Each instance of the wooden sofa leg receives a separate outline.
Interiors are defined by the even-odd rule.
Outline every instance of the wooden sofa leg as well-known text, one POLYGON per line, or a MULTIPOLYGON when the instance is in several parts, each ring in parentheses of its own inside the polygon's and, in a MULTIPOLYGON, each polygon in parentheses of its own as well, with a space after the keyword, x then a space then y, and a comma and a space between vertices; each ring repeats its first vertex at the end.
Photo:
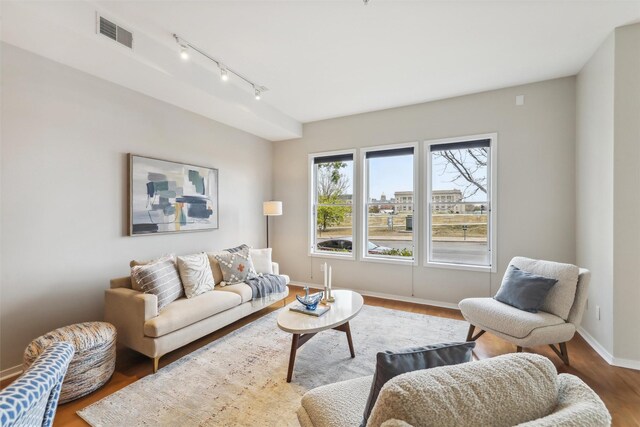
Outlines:
POLYGON ((474 329, 475 331, 475 326, 471 324, 470 325, 467 337, 467 342, 471 341, 475 341, 487 331, 481 330, 474 336, 473 335, 474 329))
POLYGON ((517 346, 516 351, 517 352, 522 352, 523 348, 521 346, 517 346))
POLYGON ((564 342, 559 344, 560 349, 556 348, 553 344, 549 344, 549 346, 564 363, 569 366, 570 365, 569 360, 568 352, 566 344, 566 342, 564 342))
POLYGON ((157 373, 159 364, 160 356, 153 358, 153 372, 154 374, 157 373))

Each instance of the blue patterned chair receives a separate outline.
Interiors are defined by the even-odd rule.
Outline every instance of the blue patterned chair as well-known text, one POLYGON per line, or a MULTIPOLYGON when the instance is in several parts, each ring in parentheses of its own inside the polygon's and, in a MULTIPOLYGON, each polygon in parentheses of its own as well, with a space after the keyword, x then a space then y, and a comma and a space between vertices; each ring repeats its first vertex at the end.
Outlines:
POLYGON ((51 344, 34 363, 25 372, 22 376, 0 392, 0 427, 19 427, 26 426, 33 427, 37 426, 48 427, 52 426, 58 402, 61 386, 69 364, 74 354, 74 348, 71 344, 64 342, 51 344))

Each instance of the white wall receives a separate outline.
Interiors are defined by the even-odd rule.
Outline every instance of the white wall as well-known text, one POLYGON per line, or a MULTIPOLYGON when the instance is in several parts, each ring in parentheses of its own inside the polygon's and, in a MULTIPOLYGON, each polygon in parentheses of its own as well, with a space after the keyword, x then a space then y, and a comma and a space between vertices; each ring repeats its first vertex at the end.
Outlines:
POLYGON ((614 280, 614 355, 623 365, 625 360, 634 360, 636 369, 640 369, 640 335, 637 330, 640 325, 640 276, 638 269, 640 262, 640 30, 640 24, 617 28, 615 32, 615 107, 614 190, 614 280))
MULTIPOLYGON (((520 255, 574 263, 575 256, 575 78, 570 77, 433 102, 305 124, 303 138, 274 143, 274 197, 284 202, 284 216, 274 219, 274 254, 282 262, 282 267, 294 280, 321 284, 319 265, 326 259, 308 257, 308 172, 307 157, 309 153, 494 132, 498 132, 498 181, 497 196, 498 267, 496 274, 435 268, 402 266, 359 261, 331 260, 335 285, 367 291, 455 304, 464 297, 492 295, 498 288, 504 270, 513 256, 520 255), (520 107, 515 106, 515 95, 525 94, 526 104, 520 107)), ((424 254, 424 242, 419 246, 420 254, 424 254)), ((419 220, 420 230, 424 229, 421 214, 419 220)))
POLYGON ((589 293, 589 306, 582 323, 584 330, 603 350, 602 354, 610 363, 640 369, 640 340, 637 332, 640 321, 640 279, 638 273, 640 258, 640 223, 637 216, 640 211, 640 194, 638 187, 640 180, 640 51, 640 24, 619 27, 611 34, 580 72, 577 79, 577 244, 577 260, 592 269, 592 282, 589 293), (596 309, 599 305, 602 317, 597 320, 596 309))
POLYGON ((613 349, 613 243, 613 223, 614 201, 613 191, 614 111, 614 57, 615 39, 613 33, 600 47, 579 74, 577 78, 576 165, 577 180, 576 243, 577 263, 590 269, 593 274, 589 290, 589 303, 582 322, 583 328, 611 353, 613 349), (596 320, 596 306, 600 306, 601 320, 596 320))
POLYGON ((129 259, 145 259, 172 252, 180 254, 231 246, 244 242, 257 246, 264 245, 265 233, 261 202, 270 199, 272 146, 269 142, 8 45, 2 44, 2 63, 1 228, 2 232, 1 313, 1 370, 20 364, 22 352, 30 340, 52 329, 75 322, 102 319, 103 291, 111 278, 127 275, 129 259), (128 152, 219 168, 220 186, 220 229, 215 231, 138 237, 127 237, 127 156, 128 152))

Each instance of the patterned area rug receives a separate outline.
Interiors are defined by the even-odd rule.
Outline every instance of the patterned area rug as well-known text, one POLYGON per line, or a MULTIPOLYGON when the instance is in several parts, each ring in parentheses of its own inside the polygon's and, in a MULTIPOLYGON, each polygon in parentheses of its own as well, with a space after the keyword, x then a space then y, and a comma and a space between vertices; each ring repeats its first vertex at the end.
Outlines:
POLYGON ((276 318, 280 310, 269 314, 200 349, 161 369, 154 375, 149 375, 78 412, 81 417, 94 426, 299 426, 296 415, 302 395, 308 390, 321 385, 372 374, 375 368, 375 356, 377 352, 451 341, 465 341, 467 329, 466 322, 364 305, 359 315, 350 322, 356 354, 355 360, 350 357, 345 333, 331 330, 319 333, 298 350, 292 383, 285 382, 291 341, 291 335, 277 328, 276 318))

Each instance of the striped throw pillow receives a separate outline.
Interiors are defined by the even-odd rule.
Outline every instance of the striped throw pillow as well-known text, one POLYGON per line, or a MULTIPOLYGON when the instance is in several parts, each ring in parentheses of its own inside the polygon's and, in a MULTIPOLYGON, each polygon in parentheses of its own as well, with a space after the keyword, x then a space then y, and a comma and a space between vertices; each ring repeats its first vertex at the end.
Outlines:
POLYGON ((177 257, 178 268, 179 272, 187 298, 191 298, 214 289, 215 284, 213 275, 207 255, 204 253, 190 255, 177 257))
POLYGON ((157 260, 149 264, 133 266, 131 270, 132 282, 135 290, 142 292, 156 295, 158 300, 158 308, 159 310, 182 296, 183 296, 183 287, 173 257, 166 257, 157 260))

